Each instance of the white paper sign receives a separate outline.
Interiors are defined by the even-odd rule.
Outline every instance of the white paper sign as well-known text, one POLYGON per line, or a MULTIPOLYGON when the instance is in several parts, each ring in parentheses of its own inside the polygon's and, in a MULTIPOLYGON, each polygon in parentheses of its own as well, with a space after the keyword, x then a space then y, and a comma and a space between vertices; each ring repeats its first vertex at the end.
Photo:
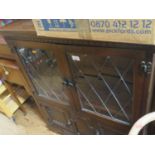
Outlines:
POLYGON ((72 55, 72 60, 76 61, 80 61, 80 57, 78 56, 72 55))

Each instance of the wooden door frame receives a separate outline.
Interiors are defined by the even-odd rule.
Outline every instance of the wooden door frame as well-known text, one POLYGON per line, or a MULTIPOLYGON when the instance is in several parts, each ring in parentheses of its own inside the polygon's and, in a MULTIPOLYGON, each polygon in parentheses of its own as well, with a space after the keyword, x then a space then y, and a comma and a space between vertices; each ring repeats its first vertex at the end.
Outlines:
MULTIPOLYGON (((139 98, 134 97, 135 101, 134 102, 132 106, 133 116, 130 126, 140 117, 142 108, 143 108, 142 103, 142 97, 144 92, 143 89, 145 81, 144 73, 140 71, 140 65, 141 61, 145 59, 145 50, 124 49, 120 48, 122 49, 116 48, 118 49, 112 48, 97 47, 81 46, 83 47, 75 46, 71 46, 65 45, 64 47, 65 53, 69 52, 76 53, 84 53, 93 55, 95 54, 101 56, 108 56, 106 55, 118 56, 123 55, 124 57, 133 58, 136 60, 135 66, 133 72, 134 72, 133 77, 134 75, 133 84, 134 82, 133 88, 134 96, 139 96, 139 98), (142 83, 138 85, 140 86, 137 86, 137 83, 142 83), (137 73, 139 76, 139 78, 137 78, 137 73), (134 103, 138 102, 138 104, 134 104, 134 103), (136 91, 139 89, 141 91, 136 91), (136 67, 136 71, 135 69, 136 67)), ((76 101, 79 100, 77 96, 77 94, 75 90, 76 88, 72 91, 74 94, 74 98, 76 95, 76 101)), ((69 67, 70 69, 71 77, 69 78, 73 79, 73 77, 71 67, 69 67)), ((106 119, 108 118, 105 118, 98 116, 100 119, 104 119, 106 123, 107 122, 106 119)), ((107 120, 110 121, 113 125, 115 124, 113 120, 107 120)), ((81 107, 79 103, 81 101, 78 101, 79 107, 81 107)), ((119 123, 118 121, 117 123, 119 123)))
MULTIPOLYGON (((48 43, 44 43, 28 41, 10 40, 8 40, 8 42, 12 50, 15 54, 15 56, 16 60, 20 67, 22 71, 25 78, 29 85, 32 90, 32 94, 36 96, 37 96, 37 92, 35 87, 33 83, 28 76, 23 64, 22 63, 19 59, 20 59, 14 47, 23 47, 28 48, 41 49, 46 50, 50 52, 50 51, 54 53, 55 57, 57 60, 58 67, 61 73, 62 79, 66 79, 70 73, 69 74, 68 66, 65 59, 64 55, 64 51, 61 45, 56 45, 48 43)), ((65 93, 68 97, 70 101, 70 104, 74 110, 74 102, 75 104, 71 91, 72 90, 68 87, 69 88, 65 89, 65 93)), ((53 101, 51 98, 51 102, 53 101)), ((39 95, 38 96, 39 98, 39 95)))

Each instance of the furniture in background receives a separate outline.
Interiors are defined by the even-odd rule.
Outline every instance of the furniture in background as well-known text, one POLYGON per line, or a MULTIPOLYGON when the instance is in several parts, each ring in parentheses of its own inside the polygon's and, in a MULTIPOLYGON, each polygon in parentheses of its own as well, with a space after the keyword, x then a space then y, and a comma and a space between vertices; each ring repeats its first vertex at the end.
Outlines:
POLYGON ((6 78, 6 82, 7 81, 11 83, 19 85, 24 87, 29 94, 31 95, 30 88, 27 83, 23 75, 16 62, 14 54, 12 53, 4 38, 1 35, 0 37, 0 69, 4 71, 4 72, 8 72, 8 74, 6 78))
POLYGON ((25 109, 22 106, 22 105, 30 95, 31 95, 30 90, 20 70, 16 63, 14 56, 11 52, 5 40, 1 35, 0 38, 0 78, 1 82, 0 89, 0 99, 1 97, 0 104, 1 112, 5 113, 8 117, 12 117, 15 111, 19 108, 25 113, 26 113, 25 109), (28 93, 25 92, 24 88, 25 88, 28 93))

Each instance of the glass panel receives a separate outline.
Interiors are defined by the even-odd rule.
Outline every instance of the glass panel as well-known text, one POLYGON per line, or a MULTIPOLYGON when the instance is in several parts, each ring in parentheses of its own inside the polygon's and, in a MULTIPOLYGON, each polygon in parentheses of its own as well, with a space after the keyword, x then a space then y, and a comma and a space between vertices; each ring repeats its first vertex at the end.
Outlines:
POLYGON ((127 122, 131 121, 131 110, 132 106, 133 88, 133 66, 134 60, 124 57, 114 56, 116 57, 110 56, 94 56, 96 55, 79 54, 77 55, 70 53, 68 55, 75 82, 82 109, 88 110, 97 114, 101 115, 105 115, 111 118, 111 119, 115 119, 127 122))
POLYGON ((27 72, 29 77, 33 83, 39 96, 42 96, 47 98, 56 100, 56 101, 68 103, 68 99, 64 92, 63 87, 63 80, 59 71, 58 68, 57 62, 53 53, 53 52, 50 51, 50 52, 39 49, 21 48, 17 48, 18 55, 19 55, 25 68, 27 72))

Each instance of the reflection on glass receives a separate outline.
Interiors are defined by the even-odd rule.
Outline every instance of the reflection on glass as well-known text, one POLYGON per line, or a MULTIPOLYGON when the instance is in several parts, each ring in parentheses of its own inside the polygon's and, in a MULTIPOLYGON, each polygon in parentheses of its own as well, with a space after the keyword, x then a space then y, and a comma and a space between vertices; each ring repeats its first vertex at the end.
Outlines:
POLYGON ((76 54, 68 53, 68 55, 75 82, 76 82, 76 86, 78 94, 82 109, 85 110, 90 111, 96 114, 102 115, 106 115, 112 119, 128 122, 130 122, 131 118, 132 99, 133 85, 133 71, 132 71, 134 60, 122 57, 102 56, 98 56, 83 54, 76 54))
POLYGON ((53 53, 51 51, 49 52, 39 49, 21 48, 17 48, 17 51, 27 72, 29 77, 33 83, 39 96, 42 96, 51 99, 55 99, 56 101, 63 102, 68 102, 68 99, 63 90, 63 84, 62 86, 63 81, 61 77, 60 73, 58 69, 57 63, 53 53))

